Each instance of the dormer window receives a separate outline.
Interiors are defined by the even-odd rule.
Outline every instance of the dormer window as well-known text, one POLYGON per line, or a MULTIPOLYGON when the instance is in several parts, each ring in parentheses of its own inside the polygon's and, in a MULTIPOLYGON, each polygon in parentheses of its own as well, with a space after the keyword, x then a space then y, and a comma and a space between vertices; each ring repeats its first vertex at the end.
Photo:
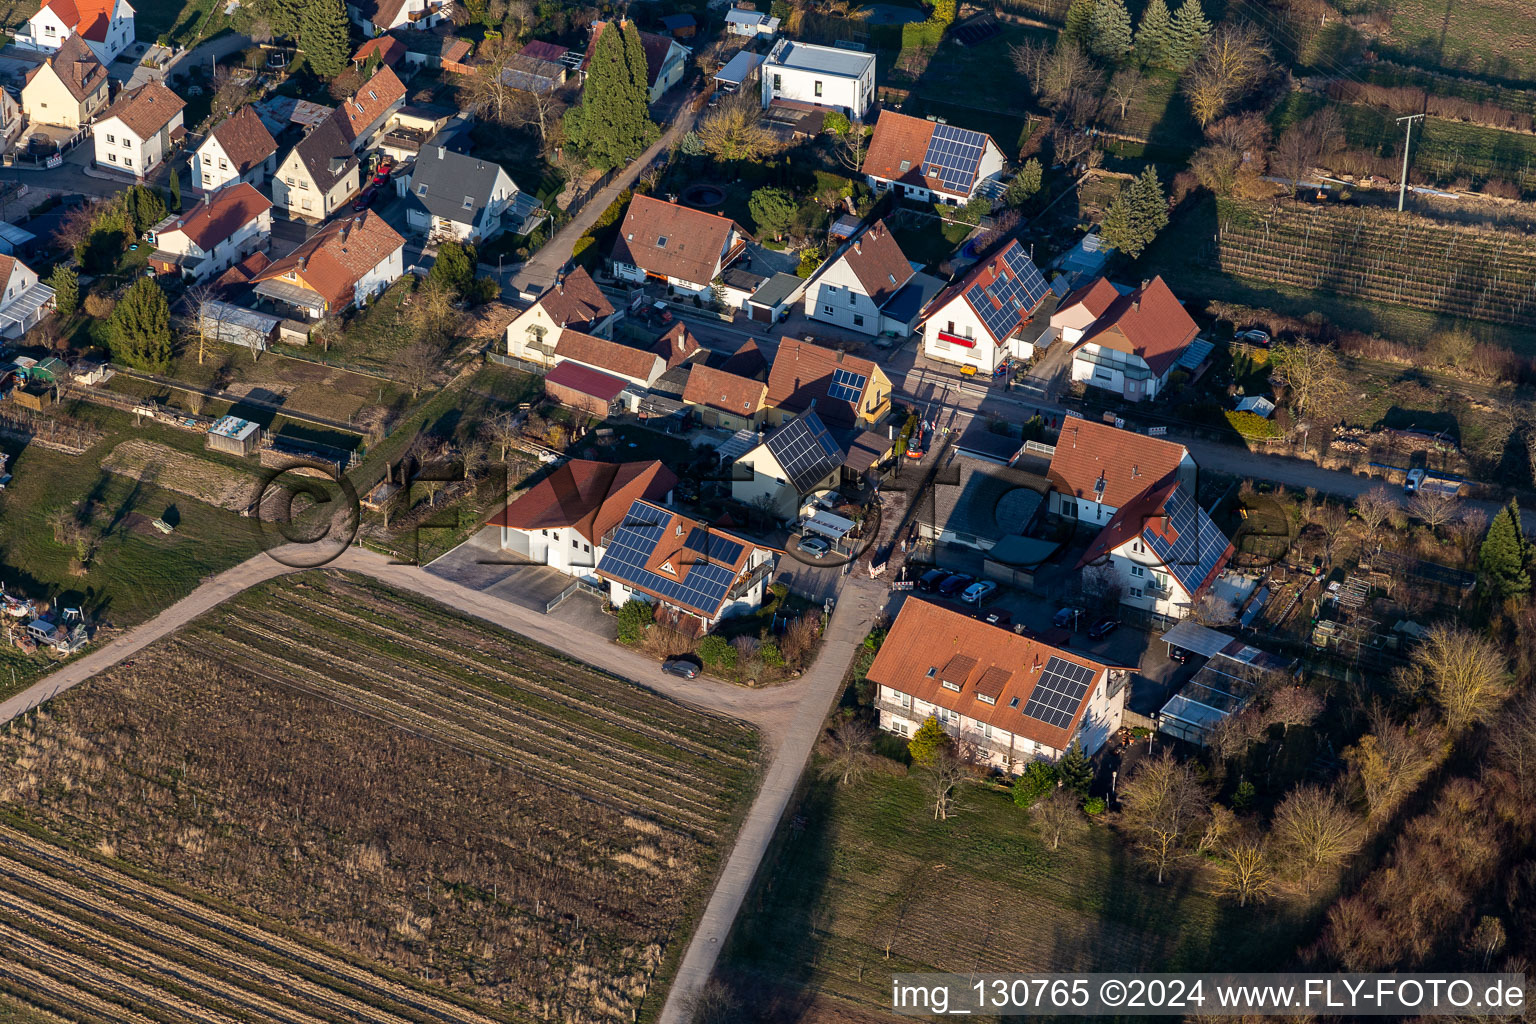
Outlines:
POLYGON ((995 698, 985 694, 978 693, 976 696, 979 701, 991 705, 995 705, 995 698))
POLYGON ((670 561, 668 561, 663 563, 660 567, 661 570, 667 573, 675 576, 676 572, 670 561))
POLYGON ((962 689, 960 683, 945 679, 941 681, 943 688, 958 692, 962 689))
POLYGON ((420 183, 417 187, 417 192, 418 196, 426 196, 428 189, 428 185, 425 183, 420 183))
POLYGON ((463 203, 463 208, 467 210, 472 208, 474 204, 473 197, 465 195, 463 203))

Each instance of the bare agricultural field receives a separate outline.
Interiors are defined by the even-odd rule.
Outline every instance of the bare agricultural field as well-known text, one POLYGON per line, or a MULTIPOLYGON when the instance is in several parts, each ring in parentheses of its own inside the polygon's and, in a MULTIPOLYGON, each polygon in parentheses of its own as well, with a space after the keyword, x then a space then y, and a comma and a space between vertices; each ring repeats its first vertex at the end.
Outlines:
POLYGON ((311 573, 253 590, 0 734, 0 942, 0 993, 69 1021, 507 1021, 626 1022, 654 1008, 757 779, 757 739, 750 727, 702 714, 498 630, 463 620, 436 606, 342 574, 311 573))
POLYGON ((1415 64, 1452 71, 1460 71, 1511 81, 1536 80, 1536 9, 1526 0, 1385 0, 1380 9, 1390 15, 1390 30, 1386 42, 1391 52, 1415 64))
POLYGON ((152 482, 161 487, 227 510, 240 511, 250 506, 259 488, 259 480, 252 474, 241 472, 153 442, 135 439, 118 444, 102 460, 101 469, 137 480, 152 482))

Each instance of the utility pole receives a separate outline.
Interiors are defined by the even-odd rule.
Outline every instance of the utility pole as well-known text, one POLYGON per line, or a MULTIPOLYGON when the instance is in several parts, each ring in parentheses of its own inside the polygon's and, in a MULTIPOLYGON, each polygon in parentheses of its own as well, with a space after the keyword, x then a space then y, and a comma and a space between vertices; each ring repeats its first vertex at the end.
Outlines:
POLYGON ((1395 119, 1400 124, 1406 124, 1406 133, 1402 173, 1400 183, 1400 189, 1398 211, 1403 212, 1404 208, 1407 178, 1412 125, 1415 120, 1422 120, 1425 115, 1417 114, 1395 119))

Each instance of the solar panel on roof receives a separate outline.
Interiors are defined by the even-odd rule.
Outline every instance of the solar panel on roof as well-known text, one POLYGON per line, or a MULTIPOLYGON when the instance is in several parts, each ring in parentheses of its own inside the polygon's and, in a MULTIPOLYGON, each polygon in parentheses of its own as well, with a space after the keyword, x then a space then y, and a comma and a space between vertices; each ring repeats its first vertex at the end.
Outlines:
POLYGON ((836 369, 833 374, 833 379, 827 390, 829 397, 847 402, 857 402, 862 394, 867 382, 867 376, 847 369, 836 369))
POLYGON ((814 412, 809 411, 775 431, 766 442, 770 452, 785 472, 799 494, 807 494, 815 485, 834 471, 841 462, 842 452, 820 419, 814 412))
POLYGON ((671 519, 671 514, 637 500, 631 507, 624 523, 615 532, 598 565, 598 570, 632 587, 652 592, 671 602, 712 615, 724 600, 736 576, 734 566, 745 546, 726 536, 715 534, 701 527, 693 527, 683 547, 692 553, 684 564, 673 566, 678 572, 677 579, 651 571, 647 567, 671 519))
POLYGON ((1149 524, 1143 530, 1143 537, 1154 553, 1190 594, 1194 594, 1215 568, 1229 543, 1227 538, 1182 486, 1175 486, 1164 503, 1165 521, 1149 524), (1171 542, 1165 535, 1174 534, 1171 542))
POLYGON ((1049 287, 1040 272, 1018 243, 1014 241, 996 258, 1002 265, 995 280, 990 285, 974 284, 966 293, 967 300, 996 340, 1005 338, 1036 309, 1049 291, 1049 287))
POLYGON ((1094 670, 1054 656, 1047 661, 1022 713, 1052 726, 1065 729, 1069 727, 1095 675, 1094 670))
POLYGON ((935 124, 923 162, 930 175, 938 178, 945 189, 951 192, 969 196, 973 188, 987 139, 983 134, 945 124, 935 124))

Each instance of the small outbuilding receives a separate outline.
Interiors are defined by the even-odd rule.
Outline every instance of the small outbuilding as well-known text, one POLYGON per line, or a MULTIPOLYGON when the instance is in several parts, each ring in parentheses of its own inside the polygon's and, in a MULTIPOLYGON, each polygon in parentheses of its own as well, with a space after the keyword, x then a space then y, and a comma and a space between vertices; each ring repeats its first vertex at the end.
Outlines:
POLYGON ((562 405, 585 412, 600 419, 608 417, 614 410, 615 404, 628 384, 625 380, 570 360, 557 364, 545 377, 545 392, 550 399, 562 405))
POLYGON ((725 93, 733 93, 743 88, 750 87, 756 82, 765 59, 764 55, 747 50, 740 50, 713 76, 716 88, 725 93))
POLYGON ((238 456, 247 456, 254 452, 260 444, 261 430, 256 423, 236 417, 227 415, 217 420, 210 428, 206 436, 206 448, 238 456))

